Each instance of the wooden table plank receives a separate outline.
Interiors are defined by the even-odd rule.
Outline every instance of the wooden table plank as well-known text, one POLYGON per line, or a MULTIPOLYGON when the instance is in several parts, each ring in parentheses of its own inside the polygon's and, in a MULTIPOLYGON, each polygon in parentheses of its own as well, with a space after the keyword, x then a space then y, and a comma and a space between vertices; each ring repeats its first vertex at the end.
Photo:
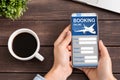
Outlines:
MULTIPOLYGON (((93 7, 83 4, 76 3, 71 1, 72 0, 51 0, 53 1, 49 0, 31 0, 28 4, 28 9, 26 13, 24 13, 24 15, 21 20, 66 20, 70 19, 71 13, 78 12, 93 12, 98 13, 99 17, 99 19, 109 19, 120 20, 120 18, 119 14, 108 11, 93 7)), ((7 19, 1 17, 0 19, 5 20, 7 19)))
MULTIPOLYGON (((0 47, 0 72, 48 72, 51 67, 52 67, 53 61, 53 48, 51 47, 41 47, 40 53, 45 57, 45 60, 42 62, 38 61, 37 59, 33 59, 29 61, 21 61, 17 60, 11 56, 9 52, 8 51, 7 47, 0 47)), ((119 71, 120 65, 120 61, 119 63, 120 59, 120 54, 117 53, 120 53, 120 47, 108 47, 109 52, 112 59, 113 65, 113 72, 116 73, 120 73, 120 69, 119 71)), ((76 69, 75 68, 74 72, 81 73, 81 71, 80 71, 76 69)))
MULTIPOLYGON (((39 37, 41 42, 41 45, 53 45, 54 41, 56 40, 59 35, 63 30, 70 22, 68 21, 4 21, 0 20, 0 45, 7 45, 7 43, 8 39, 12 32, 16 30, 16 29, 23 28, 29 28, 35 31, 39 37)), ((110 46, 120 46, 120 21, 99 21, 99 27, 100 35, 100 39, 102 39, 105 44, 105 45, 110 46)))
MULTIPOLYGON (((33 79, 36 75, 38 73, 0 73, 0 79, 3 80, 33 80, 33 79)), ((73 74, 66 80, 88 80, 88 79, 85 74, 73 74)), ((118 79, 120 79, 120 74, 114 74, 114 76, 118 79)), ((44 75, 43 73, 42 75, 44 75)))

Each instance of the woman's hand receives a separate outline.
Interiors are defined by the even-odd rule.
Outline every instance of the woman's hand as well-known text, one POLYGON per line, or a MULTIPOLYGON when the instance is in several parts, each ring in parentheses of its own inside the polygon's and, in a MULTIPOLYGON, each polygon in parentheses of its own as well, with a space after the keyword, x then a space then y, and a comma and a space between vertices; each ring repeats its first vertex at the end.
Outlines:
POLYGON ((70 60, 71 54, 71 46, 69 45, 71 41, 71 37, 70 26, 67 27, 63 30, 65 31, 63 31, 55 42, 54 45, 54 64, 52 68, 48 73, 49 74, 45 75, 46 80, 66 80, 68 76, 72 73, 72 66, 71 68, 72 65, 70 60))
POLYGON ((108 52, 107 48, 106 48, 101 40, 99 42, 100 58, 99 60, 98 67, 96 68, 84 68, 80 69, 84 72, 85 72, 85 73, 88 77, 90 80, 116 80, 113 75, 112 72, 112 66, 111 59, 108 52))

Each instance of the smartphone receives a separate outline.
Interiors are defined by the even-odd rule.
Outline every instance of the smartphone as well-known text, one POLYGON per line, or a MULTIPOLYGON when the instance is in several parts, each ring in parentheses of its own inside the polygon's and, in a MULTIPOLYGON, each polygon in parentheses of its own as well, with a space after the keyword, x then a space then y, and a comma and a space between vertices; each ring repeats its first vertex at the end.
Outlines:
POLYGON ((96 13, 73 13, 71 16, 71 24, 72 40, 72 63, 73 67, 77 68, 82 67, 97 67, 98 65, 98 42, 99 38, 98 23, 98 17, 96 13))

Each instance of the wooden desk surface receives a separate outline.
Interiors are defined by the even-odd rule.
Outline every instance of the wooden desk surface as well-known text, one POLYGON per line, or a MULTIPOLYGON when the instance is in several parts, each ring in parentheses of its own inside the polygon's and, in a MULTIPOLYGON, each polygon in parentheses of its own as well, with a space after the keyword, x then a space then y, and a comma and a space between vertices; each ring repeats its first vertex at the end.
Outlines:
MULTIPOLYGON (((29 8, 25 14, 24 12, 24 16, 21 17, 21 19, 14 21, 0 17, 0 80, 32 80, 33 78, 36 74, 40 74, 43 75, 47 73, 51 67, 53 63, 53 44, 55 40, 56 40, 58 36, 67 25, 70 24, 70 19, 71 13, 76 12, 94 12, 98 14, 99 18, 100 37, 103 41, 107 47, 109 51, 110 55, 112 59, 113 65, 113 72, 117 79, 120 79, 120 15, 116 13, 113 13, 108 11, 82 4, 75 3, 69 0, 31 0, 28 4, 28 8, 29 8), (37 33, 40 39, 41 43, 41 48, 40 52, 45 58, 46 59, 42 62, 38 61, 37 59, 33 59, 29 61, 25 61, 25 62, 17 60, 11 56, 9 52, 7 47, 7 43, 8 39, 12 32, 16 30, 16 29, 23 28, 23 27, 32 29, 33 30, 37 33)), ((76 69, 74 69, 73 74, 67 79, 70 80, 88 80, 84 73, 76 69)))

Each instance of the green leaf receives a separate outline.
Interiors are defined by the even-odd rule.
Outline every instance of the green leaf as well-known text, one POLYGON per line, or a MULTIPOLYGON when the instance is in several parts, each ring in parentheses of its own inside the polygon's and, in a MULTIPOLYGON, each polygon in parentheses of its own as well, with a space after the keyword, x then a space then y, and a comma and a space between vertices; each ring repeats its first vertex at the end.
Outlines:
POLYGON ((0 16, 5 16, 3 17, 9 18, 13 20, 20 18, 20 15, 21 17, 26 10, 27 8, 26 4, 27 5, 28 0, 0 0, 0 16))

